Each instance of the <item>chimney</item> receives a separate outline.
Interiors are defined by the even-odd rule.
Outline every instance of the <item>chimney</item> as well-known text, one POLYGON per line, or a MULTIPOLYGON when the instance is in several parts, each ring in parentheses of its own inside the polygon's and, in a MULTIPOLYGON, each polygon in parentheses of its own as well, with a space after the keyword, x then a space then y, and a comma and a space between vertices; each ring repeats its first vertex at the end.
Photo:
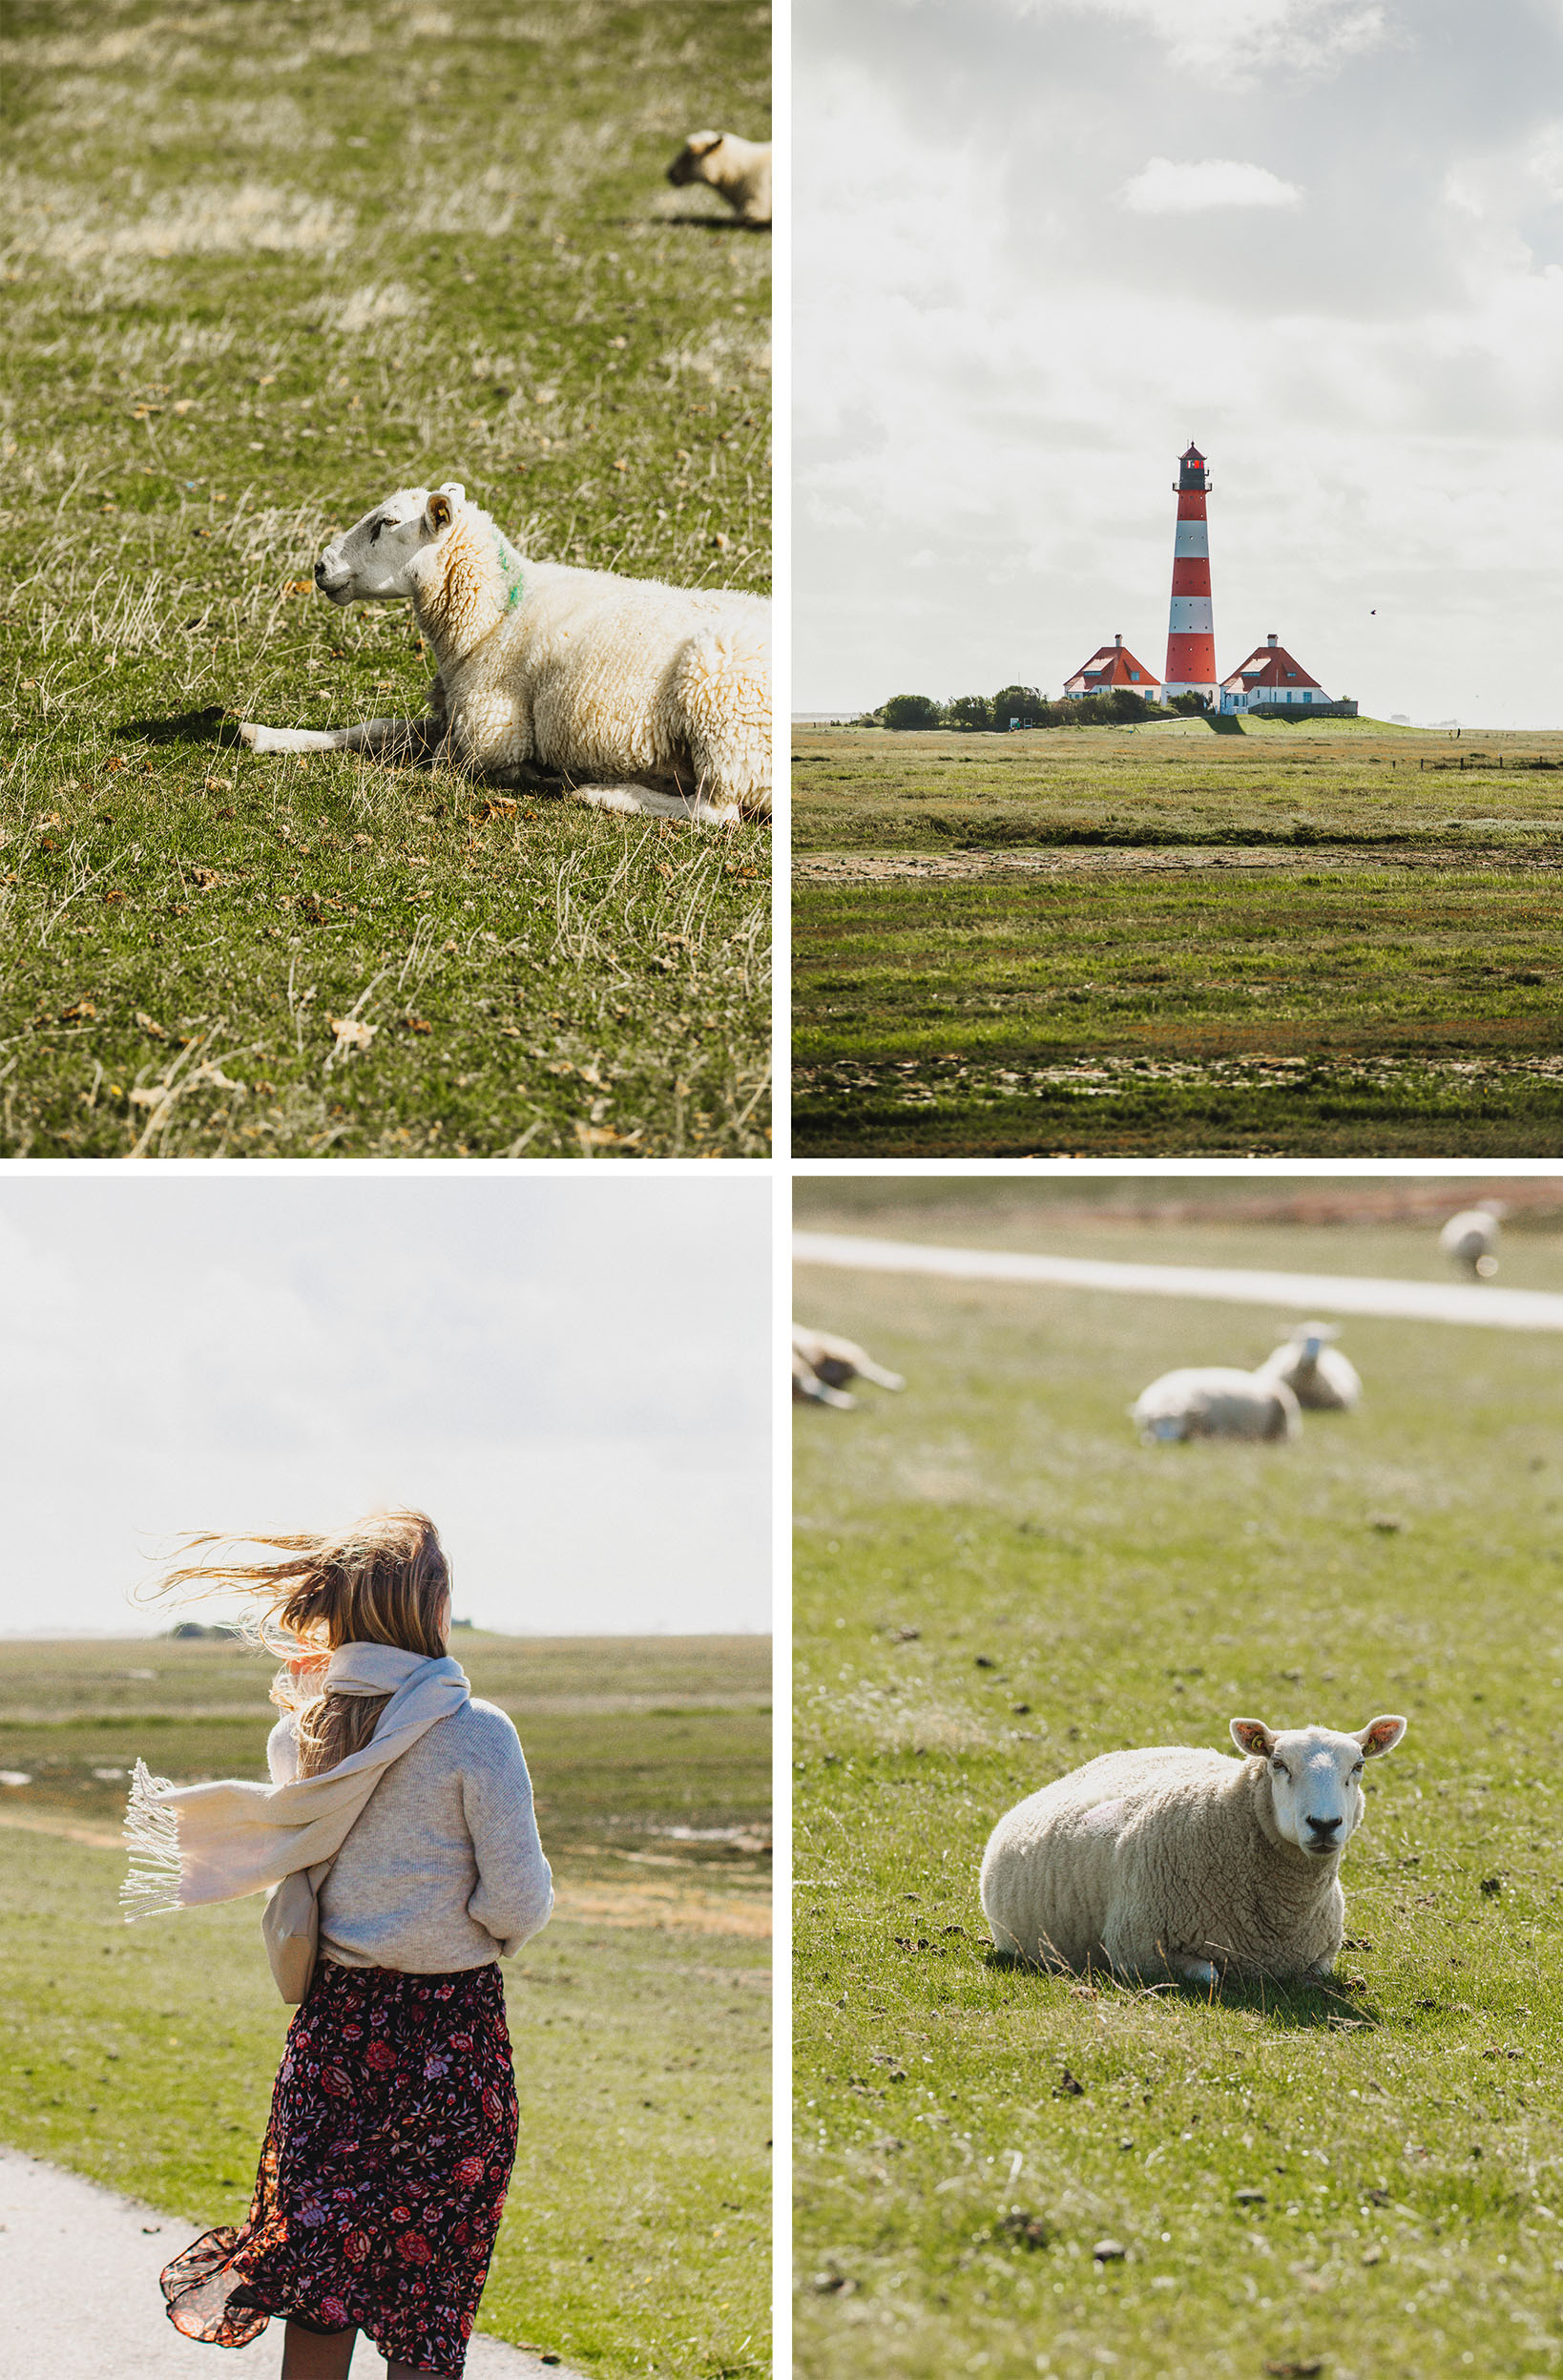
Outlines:
POLYGON ((1115 644, 1116 648, 1121 648, 1123 641, 1121 633, 1115 634, 1115 644))
POLYGON ((1278 637, 1274 633, 1270 633, 1267 637, 1267 643, 1269 647, 1273 648, 1277 646, 1278 642, 1278 637))

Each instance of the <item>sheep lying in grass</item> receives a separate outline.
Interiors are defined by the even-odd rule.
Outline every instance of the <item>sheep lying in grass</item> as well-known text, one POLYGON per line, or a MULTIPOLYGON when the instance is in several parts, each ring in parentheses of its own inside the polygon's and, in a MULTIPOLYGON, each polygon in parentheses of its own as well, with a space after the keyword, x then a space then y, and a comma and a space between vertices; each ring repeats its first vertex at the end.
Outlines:
POLYGON ((1451 1217, 1441 1229, 1439 1243, 1445 1257, 1475 1279, 1490 1279, 1499 1268, 1495 1252, 1501 1220, 1507 1209, 1502 1201, 1489 1200, 1451 1217))
POLYGON ((703 129, 692 135, 667 170, 667 180, 677 188, 700 181, 715 189, 731 206, 740 221, 754 227, 768 227, 772 219, 772 144, 751 142, 734 135, 703 129))
POLYGON ((1301 1408, 1310 1410, 1351 1410, 1357 1404, 1362 1394, 1362 1381, 1352 1363, 1329 1343, 1339 1335, 1337 1326, 1320 1321, 1302 1324, 1285 1344, 1274 1350, 1257 1373, 1288 1386, 1301 1408))
POLYGON ((1223 1970, 1280 1980, 1314 1979, 1328 1974, 1344 1939, 1344 1903, 1338 1874, 1341 1853, 1365 1814, 1360 1776, 1365 1759, 1389 1753, 1406 1733, 1405 1718, 1382 1715, 1352 1735, 1313 1727, 1277 1734, 1257 1720, 1233 1719, 1229 1729, 1243 1761, 1212 1750, 1174 1745, 1104 1754, 1017 1805, 993 1828, 981 1865, 980 1898, 996 1947, 1045 1968, 1079 1971, 1097 1964, 1127 1979, 1213 1983, 1223 1970))
POLYGON ((792 1333, 793 1402, 809 1401, 823 1403, 842 1409, 853 1409, 857 1400, 844 1392, 847 1383, 858 1377, 889 1390, 898 1391, 906 1386, 904 1378, 875 1364, 863 1348, 852 1342, 828 1334, 812 1331, 794 1324, 792 1333))
POLYGON ((362 750, 397 762, 444 755, 480 778, 506 780, 530 767, 555 773, 566 791, 597 806, 717 824, 770 809, 770 708, 767 604, 734 591, 698 591, 529 560, 517 553, 491 518, 452 483, 437 491, 399 490, 326 548, 314 572, 316 584, 335 604, 411 599, 420 628, 433 648, 438 669, 426 720, 378 719, 328 732, 241 725, 240 738, 258 753, 362 750))
POLYGON ((1262 1370, 1251 1373, 1220 1366, 1176 1369, 1151 1383, 1129 1410, 1145 1443, 1203 1437, 1272 1442, 1293 1439, 1302 1430, 1298 1399, 1286 1383, 1262 1370))

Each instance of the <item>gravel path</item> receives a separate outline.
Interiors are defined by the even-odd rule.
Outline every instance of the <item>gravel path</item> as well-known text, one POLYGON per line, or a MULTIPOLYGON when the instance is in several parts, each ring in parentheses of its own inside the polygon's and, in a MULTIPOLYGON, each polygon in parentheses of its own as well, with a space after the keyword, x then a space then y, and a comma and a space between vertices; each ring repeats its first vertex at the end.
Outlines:
MULTIPOLYGON (((156 2280, 160 2269, 195 2234, 193 2226, 20 2152, 0 2148, 0 2305, 5 2308, 0 2365, 9 2380, 219 2380, 231 2370, 237 2380, 275 2380, 281 2369, 283 2325, 275 2321, 240 2355, 186 2341, 167 2322, 156 2280)), ((580 2380, 570 2369, 479 2335, 471 2341, 466 2369, 471 2380, 580 2380)), ((376 2351, 362 2340, 354 2358, 352 2380, 385 2380, 386 2366, 376 2351)))
POLYGON ((844 1235, 802 1232, 794 1235, 793 1254, 799 1263, 985 1281, 1079 1287, 1295 1308, 1310 1314, 1350 1314, 1547 1331, 1563 1330, 1563 1295, 1464 1284, 1124 1263, 917 1244, 844 1235))
MULTIPOLYGON (((1062 846, 1048 847, 967 848, 945 852, 799 852, 792 858, 793 876, 800 881, 859 883, 905 880, 957 881, 999 876, 1180 874, 1211 871, 1320 873, 1372 870, 1475 870, 1557 868, 1563 862, 1555 848, 1535 849, 1513 838, 1496 848, 1471 841, 1423 845, 1200 846, 1062 846)), ((1528 834, 1554 835, 1551 824, 1526 825, 1528 834)))

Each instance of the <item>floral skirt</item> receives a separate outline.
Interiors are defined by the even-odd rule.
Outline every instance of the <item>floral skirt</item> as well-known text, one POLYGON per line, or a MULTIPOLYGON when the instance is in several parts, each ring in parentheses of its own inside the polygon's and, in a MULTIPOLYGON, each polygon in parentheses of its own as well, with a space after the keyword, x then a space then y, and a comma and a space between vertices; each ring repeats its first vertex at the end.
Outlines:
POLYGON ((274 2315, 295 2318, 315 2331, 363 2330, 387 2359, 425 2373, 461 2375, 504 2203, 517 2141, 517 2107, 500 1973, 493 1963, 448 1975, 350 1969, 322 1959, 307 1998, 295 2015, 279 2072, 251 2208, 244 2225, 208 2231, 161 2273, 169 2318, 184 2336, 229 2348, 247 2345, 274 2315))

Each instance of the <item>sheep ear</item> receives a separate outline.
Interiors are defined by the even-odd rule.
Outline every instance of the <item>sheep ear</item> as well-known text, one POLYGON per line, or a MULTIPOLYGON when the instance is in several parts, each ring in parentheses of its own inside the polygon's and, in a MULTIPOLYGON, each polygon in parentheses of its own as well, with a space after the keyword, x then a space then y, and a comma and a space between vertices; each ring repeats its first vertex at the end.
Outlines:
POLYGON ((1381 1756, 1389 1752, 1401 1742, 1409 1723, 1405 1717, 1393 1715, 1376 1717, 1364 1729, 1357 1731, 1355 1739, 1361 1746, 1365 1757, 1381 1756))
POLYGON ((432 532, 439 532, 448 525, 453 513, 453 508, 448 493, 443 490, 431 493, 427 504, 425 517, 426 526, 432 532))
POLYGON ((1229 1722, 1231 1737, 1238 1749, 1245 1754, 1267 1758, 1273 1752, 1276 1741, 1274 1733, 1262 1722, 1256 1720, 1237 1718, 1229 1722))
POLYGON ((691 136, 686 145, 692 156, 703 157, 720 145, 724 136, 719 132, 703 131, 691 136))

